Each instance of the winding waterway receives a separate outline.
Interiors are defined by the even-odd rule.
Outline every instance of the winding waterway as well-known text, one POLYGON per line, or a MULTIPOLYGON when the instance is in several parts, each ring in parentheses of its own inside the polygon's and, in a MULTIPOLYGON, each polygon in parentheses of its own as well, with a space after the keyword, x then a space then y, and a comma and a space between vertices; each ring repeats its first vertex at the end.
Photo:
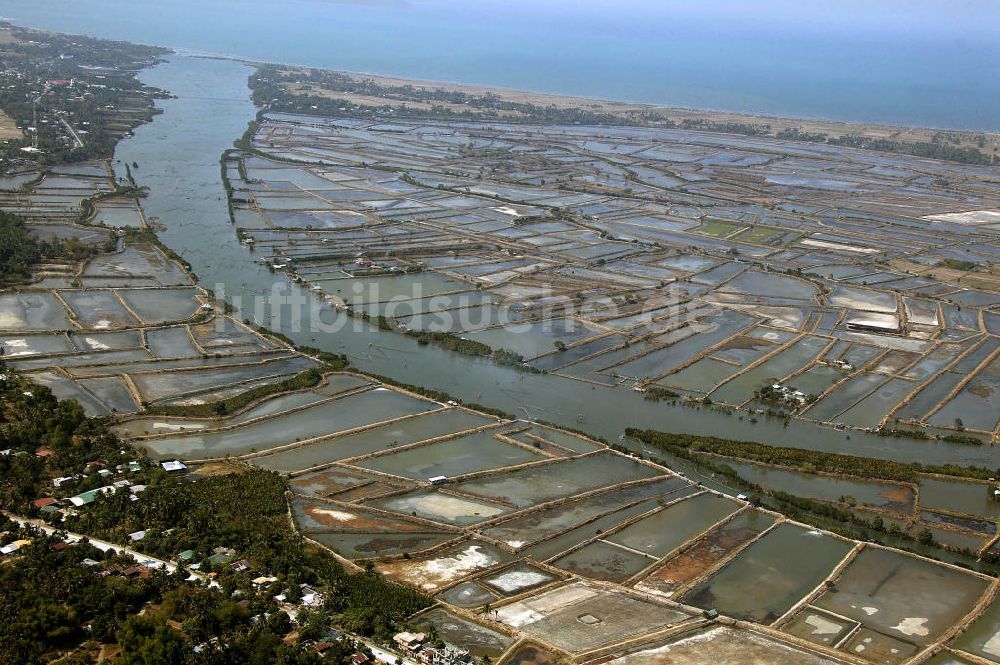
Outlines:
POLYGON ((261 302, 259 322, 281 332, 298 343, 346 354, 357 369, 390 376, 407 383, 443 390, 463 400, 500 408, 527 418, 551 421, 615 441, 627 426, 759 441, 764 443, 906 461, 997 467, 997 454, 993 446, 965 446, 929 441, 879 437, 859 432, 845 432, 793 420, 763 419, 754 425, 736 415, 722 414, 710 409, 651 403, 627 388, 612 389, 525 372, 416 343, 411 337, 373 329, 353 330, 355 319, 336 333, 309 332, 311 316, 331 324, 338 314, 321 308, 318 299, 289 283, 283 275, 269 272, 239 241, 229 220, 218 157, 241 134, 255 113, 245 81, 251 69, 233 61, 173 56, 165 63, 142 73, 142 81, 171 91, 177 98, 158 103, 164 112, 117 147, 115 167, 136 163, 133 172, 138 182, 151 190, 143 205, 147 215, 161 225, 160 238, 189 262, 203 286, 228 295, 241 295, 246 316, 261 302), (299 324, 278 299, 289 296, 311 303, 299 324))

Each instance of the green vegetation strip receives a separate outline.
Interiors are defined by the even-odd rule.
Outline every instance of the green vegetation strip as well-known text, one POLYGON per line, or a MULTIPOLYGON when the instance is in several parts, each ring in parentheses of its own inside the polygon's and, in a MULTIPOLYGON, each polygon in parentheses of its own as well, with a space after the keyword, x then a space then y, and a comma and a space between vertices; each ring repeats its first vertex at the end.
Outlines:
POLYGON ((807 472, 820 472, 846 475, 869 479, 915 482, 919 473, 932 473, 951 476, 984 480, 997 476, 1000 470, 992 470, 980 467, 966 467, 955 465, 925 465, 917 463, 907 463, 817 451, 769 445, 752 442, 683 434, 676 434, 628 428, 625 435, 671 453, 688 455, 700 453, 710 453, 742 460, 792 467, 807 472))
POLYGON ((146 413, 153 415, 188 417, 209 417, 222 416, 236 412, 254 402, 269 396, 281 393, 306 389, 317 386, 322 380, 323 376, 322 370, 318 368, 310 368, 284 381, 257 387, 224 400, 199 404, 162 406, 150 406, 145 408, 146 413))
MULTIPOLYGON (((100 252, 103 248, 84 244, 74 237, 65 240, 43 241, 34 236, 25 225, 22 217, 0 210, 0 288, 25 283, 31 278, 31 269, 43 261, 57 259, 71 261, 80 261, 90 258, 100 252)), ((106 251, 112 247, 103 247, 106 251)))

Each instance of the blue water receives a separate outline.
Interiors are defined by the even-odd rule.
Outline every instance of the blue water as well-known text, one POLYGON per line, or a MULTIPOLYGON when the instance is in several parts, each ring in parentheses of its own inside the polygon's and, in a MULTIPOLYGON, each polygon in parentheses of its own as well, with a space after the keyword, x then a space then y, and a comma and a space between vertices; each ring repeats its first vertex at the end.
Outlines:
POLYGON ((777 115, 1000 131, 1000 4, 994 0, 755 0, 535 0, 157 0, 0 0, 0 14, 25 25, 264 60, 434 80, 464 82, 677 106, 755 112, 777 115))

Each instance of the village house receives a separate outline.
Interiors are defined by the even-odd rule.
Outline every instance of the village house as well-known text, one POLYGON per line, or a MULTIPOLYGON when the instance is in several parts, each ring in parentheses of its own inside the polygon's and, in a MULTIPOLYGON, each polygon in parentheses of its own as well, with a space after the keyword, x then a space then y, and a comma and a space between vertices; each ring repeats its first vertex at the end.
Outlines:
POLYGON ((394 643, 405 652, 412 654, 419 650, 426 640, 426 635, 423 633, 400 632, 393 637, 394 643))

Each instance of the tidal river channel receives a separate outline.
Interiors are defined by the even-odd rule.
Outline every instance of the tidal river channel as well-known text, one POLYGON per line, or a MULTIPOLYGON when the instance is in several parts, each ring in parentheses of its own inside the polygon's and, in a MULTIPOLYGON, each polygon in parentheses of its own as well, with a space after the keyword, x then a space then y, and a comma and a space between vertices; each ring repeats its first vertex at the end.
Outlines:
POLYGON ((323 306, 315 296, 291 284, 282 273, 272 273, 259 261, 260 257, 241 245, 229 217, 219 162, 220 156, 243 132, 255 113, 246 83, 252 69, 238 62, 174 55, 168 61, 140 75, 144 82, 170 91, 176 98, 157 103, 164 112, 119 145, 114 165, 121 176, 128 163, 138 183, 150 188, 149 196, 141 202, 148 218, 163 227, 158 230, 161 240, 188 261, 203 286, 231 297, 241 296, 243 316, 285 334, 295 342, 346 355, 358 370, 385 375, 403 382, 443 390, 465 401, 499 408, 525 418, 549 421, 616 441, 627 426, 731 438, 910 462, 998 466, 998 457, 993 446, 969 446, 840 431, 805 422, 763 418, 758 423, 709 409, 649 402, 628 388, 614 389, 523 372, 430 346, 420 346, 409 336, 367 328, 359 331, 353 321, 335 333, 310 332, 309 317, 320 316, 328 325, 340 314, 323 306), (276 293, 310 303, 300 321, 274 297, 276 293), (252 313, 263 312, 263 320, 252 313))

